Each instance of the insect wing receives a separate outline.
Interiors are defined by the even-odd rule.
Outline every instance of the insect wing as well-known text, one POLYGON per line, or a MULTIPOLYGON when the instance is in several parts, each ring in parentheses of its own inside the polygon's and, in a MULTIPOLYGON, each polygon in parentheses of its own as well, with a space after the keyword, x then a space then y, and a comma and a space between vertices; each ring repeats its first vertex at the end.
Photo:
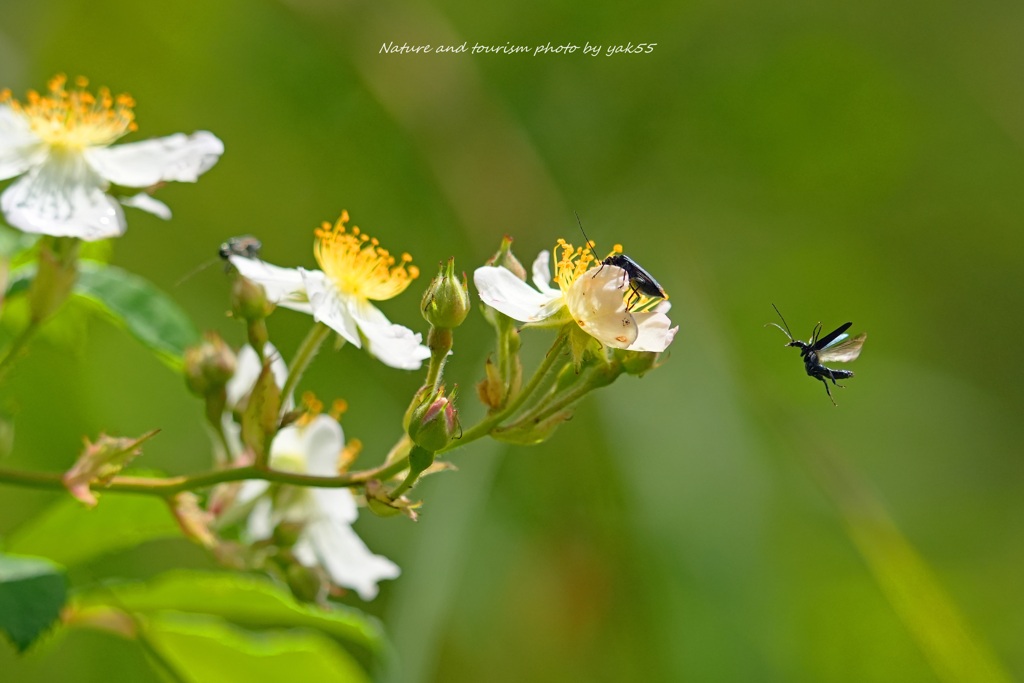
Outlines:
POLYGON ((852 322, 847 322, 836 329, 827 335, 817 340, 813 345, 814 351, 821 351, 837 340, 852 324, 852 322))
POLYGON ((866 333, 862 333, 854 337, 835 343, 828 347, 817 351, 819 363, 834 362, 850 362, 857 359, 860 354, 861 350, 866 339, 866 333))

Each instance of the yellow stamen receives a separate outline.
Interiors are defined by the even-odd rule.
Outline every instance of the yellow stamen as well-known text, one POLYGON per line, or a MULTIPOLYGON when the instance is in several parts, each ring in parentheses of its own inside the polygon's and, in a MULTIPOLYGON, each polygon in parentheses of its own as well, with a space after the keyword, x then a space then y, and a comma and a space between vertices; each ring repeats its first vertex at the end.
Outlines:
POLYGON ((54 77, 48 84, 49 95, 43 96, 34 91, 29 91, 24 104, 12 97, 9 90, 0 91, 0 104, 6 104, 27 118, 32 131, 51 146, 66 149, 81 150, 91 146, 104 146, 110 144, 129 132, 137 130, 133 109, 136 103, 130 96, 123 94, 113 97, 108 88, 102 87, 95 96, 86 90, 88 80, 80 76, 75 79, 76 89, 66 90, 67 77, 62 74, 54 77))
POLYGON ((358 457, 363 448, 363 444, 359 439, 353 438, 343 448, 339 457, 339 472, 346 472, 358 457))
POLYGON ((314 232, 317 239, 314 249, 316 259, 322 270, 342 293, 361 299, 376 300, 390 299, 405 290, 419 274, 418 268, 410 264, 412 257, 404 252, 398 260, 376 241, 360 231, 358 227, 347 228, 345 224, 349 221, 348 211, 343 211, 338 221, 332 226, 326 222, 314 232))
POLYGON ((568 291, 574 281, 585 272, 594 264, 598 262, 592 251, 592 244, 577 248, 563 239, 559 238, 555 250, 555 255, 561 254, 555 266, 555 279, 563 293, 568 291))
POLYGON ((344 399, 338 398, 333 401, 331 409, 328 414, 336 421, 340 420, 341 416, 348 410, 348 403, 344 399))
POLYGON ((303 415, 298 419, 297 424, 301 426, 308 426, 313 420, 317 416, 323 412, 323 402, 319 400, 313 392, 307 390, 302 394, 301 401, 304 411, 303 415))

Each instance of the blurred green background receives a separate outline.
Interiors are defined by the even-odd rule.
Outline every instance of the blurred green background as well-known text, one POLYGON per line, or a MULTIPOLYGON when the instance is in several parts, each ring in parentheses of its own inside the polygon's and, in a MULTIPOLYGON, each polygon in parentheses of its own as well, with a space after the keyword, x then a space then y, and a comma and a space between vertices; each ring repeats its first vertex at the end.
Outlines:
MULTIPOLYGON (((429 479, 415 490, 426 502, 420 522, 363 517, 356 528, 372 547, 404 569, 366 609, 382 618, 399 655, 394 681, 524 680, 865 681, 1007 680, 1024 674, 1024 367, 1014 346, 1022 335, 1024 243, 1024 5, 1018 2, 661 2, 612 8, 574 0, 483 6, 462 0, 363 3, 326 0, 134 2, 49 0, 0 4, 0 85, 21 96, 61 71, 134 95, 141 138, 207 128, 225 140, 226 155, 197 185, 170 185, 158 195, 176 212, 170 224, 134 211, 113 263, 147 276, 171 293, 200 325, 242 343, 243 329, 225 317, 227 282, 217 265, 175 285, 231 235, 255 233, 274 264, 312 266, 312 228, 348 208, 354 221, 394 251, 409 251, 426 274, 449 255, 469 273, 510 233, 524 262, 576 231, 573 209, 600 246, 619 242, 668 289, 680 330, 664 367, 639 380, 627 377, 588 401, 548 443, 532 449, 480 442, 456 453, 459 472, 429 479), (799 337, 851 320, 870 336, 835 409, 774 328, 774 301, 799 337), (381 55, 385 41, 439 44, 658 43, 645 55, 381 55)), ((84 435, 164 430, 146 449, 145 465, 177 473, 203 469, 209 456, 199 403, 182 392, 182 381, 120 331, 94 320, 74 351, 52 339, 38 342, 4 388, 3 407, 16 412, 16 447, 4 466, 58 470, 69 467, 84 435)), ((398 418, 421 375, 391 370, 350 348, 318 357, 306 382, 322 399, 347 398, 346 433, 365 442, 370 463, 398 436, 398 418)), ((114 637, 76 631, 46 658, 19 658, 0 644, 4 680, 156 680, 138 649, 114 637)), ((90 576, 149 576, 172 566, 212 566, 202 552, 182 542, 149 544, 89 568, 90 576)), ((458 333, 448 376, 462 386, 466 423, 481 413, 471 392, 492 341, 476 315, 458 333)), ((0 490, 0 533, 10 532, 59 496, 5 487, 0 490)), ((305 333, 307 318, 282 310, 270 319, 273 338, 289 356, 305 333)), ((416 288, 381 307, 396 321, 422 331, 416 288)), ((535 359, 551 343, 550 333, 524 332, 527 355, 535 359)))

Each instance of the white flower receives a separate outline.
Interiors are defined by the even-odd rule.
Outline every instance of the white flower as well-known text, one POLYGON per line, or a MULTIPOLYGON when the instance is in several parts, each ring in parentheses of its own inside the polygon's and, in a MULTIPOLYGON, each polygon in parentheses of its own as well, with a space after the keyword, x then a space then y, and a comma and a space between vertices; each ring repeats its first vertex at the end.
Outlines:
MULTIPOLYGON (((106 193, 112 183, 127 188, 150 188, 164 181, 195 182, 199 176, 213 166, 223 152, 223 143, 209 132, 200 131, 190 135, 181 134, 115 146, 111 144, 136 128, 132 99, 126 95, 113 96, 103 87, 96 96, 84 89, 88 81, 77 79, 77 89, 66 90, 66 76, 53 77, 48 85, 49 95, 43 96, 31 90, 25 104, 13 99, 7 89, 0 94, 0 180, 21 176, 0 195, 0 206, 9 224, 26 232, 75 237, 89 241, 119 236, 126 231, 125 217, 117 200, 106 193)), ((144 191, 119 201, 166 219, 171 215, 168 207, 144 191)))
POLYGON ((406 253, 398 261, 375 240, 360 232, 358 227, 346 228, 349 214, 345 210, 335 225, 324 223, 316 232, 314 255, 322 270, 292 269, 279 267, 260 260, 232 254, 229 259, 241 275, 264 286, 269 299, 281 306, 312 315, 314 319, 327 325, 359 349, 365 344, 370 353, 389 366, 402 369, 418 369, 431 352, 421 344, 421 335, 391 322, 370 302, 389 299, 404 291, 419 272, 406 253))
MULTIPOLYGON (((372 553, 351 527, 358 515, 356 501, 348 488, 310 488, 290 486, 272 487, 267 481, 254 480, 243 483, 234 504, 237 508, 253 504, 247 522, 247 532, 252 541, 270 538, 277 524, 285 522, 301 525, 302 529, 292 550, 299 562, 306 566, 322 566, 335 584, 354 589, 364 601, 372 599, 378 592, 377 583, 382 580, 396 578, 400 573, 399 567, 385 557, 372 553)), ((339 455, 344 447, 343 431, 337 421, 325 415, 318 415, 305 423, 292 425, 279 431, 272 443, 269 464, 272 469, 321 476, 336 476, 339 455)), ((260 371, 259 359, 250 347, 245 347, 239 354, 236 374, 227 388, 229 407, 237 404, 252 387, 260 371)), ((280 384, 288 372, 273 348, 269 344, 265 351, 268 358, 272 358, 271 369, 280 384)))
POLYGON ((616 266, 599 264, 587 248, 576 249, 563 240, 558 240, 562 256, 557 265, 554 279, 559 287, 551 287, 550 254, 545 250, 539 254, 532 267, 534 289, 504 267, 486 266, 476 269, 473 280, 483 302, 517 321, 538 324, 560 324, 562 311, 566 311, 582 330, 605 345, 635 351, 662 352, 669 346, 678 328, 674 327, 666 314, 670 308, 669 302, 641 298, 637 306, 629 310, 625 303, 631 292, 627 272, 616 266))

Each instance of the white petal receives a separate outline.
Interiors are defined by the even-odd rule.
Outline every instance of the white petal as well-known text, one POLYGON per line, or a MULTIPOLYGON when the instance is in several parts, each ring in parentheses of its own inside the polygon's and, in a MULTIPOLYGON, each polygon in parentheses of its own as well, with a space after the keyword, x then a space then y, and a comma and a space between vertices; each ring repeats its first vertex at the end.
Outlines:
POLYGON ((293 425, 280 430, 274 440, 271 449, 271 460, 277 455, 286 455, 299 456, 305 462, 307 474, 322 476, 338 476, 338 458, 344 444, 343 432, 337 421, 325 415, 317 415, 308 425, 300 426, 293 425))
POLYGON ((164 203, 156 199, 146 192, 141 192, 134 195, 119 198, 120 203, 125 206, 136 208, 156 216, 164 220, 170 220, 172 213, 168 206, 164 203))
POLYGON ((310 308, 314 319, 325 324, 358 348, 362 348, 362 341, 359 335, 356 321, 351 314, 348 306, 339 294, 334 285, 322 271, 301 269, 299 269, 310 303, 310 308))
POLYGON ((543 294, 532 288, 510 271, 502 267, 484 266, 474 270, 474 283, 483 302, 502 313, 520 322, 537 322, 553 315, 561 307, 555 304, 561 300, 561 292, 553 289, 543 294))
POLYGON ((347 525, 356 521, 358 514, 358 508, 351 492, 348 488, 315 488, 310 490, 319 512, 319 516, 328 518, 336 524, 341 525, 347 525))
POLYGON ((422 338, 419 333, 415 333, 403 326, 391 323, 384 314, 367 301, 350 302, 349 310, 355 319, 360 331, 367 341, 367 351, 388 366, 401 369, 414 370, 421 367, 422 361, 430 357, 430 350, 420 343, 422 338))
POLYGON ((247 530, 249 537, 253 540, 262 540, 272 536, 274 525, 272 518, 272 504, 269 498, 264 497, 257 501, 249 515, 247 522, 247 530))
POLYGON ((78 157, 51 158, 36 167, 5 190, 0 200, 0 207, 11 225, 27 232, 47 234, 54 236, 71 236, 90 241, 120 236, 126 229, 123 212, 117 202, 105 194, 105 182, 78 157))
POLYGON ((270 482, 263 480, 247 480, 242 482, 235 497, 233 504, 235 506, 241 506, 257 498, 267 491, 270 486, 270 482))
POLYGON ((541 293, 549 295, 553 293, 559 293, 558 289, 551 287, 550 283, 552 279, 550 264, 550 253, 546 250, 542 250, 537 257, 532 265, 532 278, 535 286, 541 293))
POLYGON ((324 518, 314 522, 307 527, 305 536, 309 538, 320 561, 335 583, 354 589, 363 600, 371 600, 378 594, 377 582, 384 579, 396 578, 400 573, 400 569, 392 562, 386 558, 372 553, 351 527, 344 525, 337 525, 324 518))
POLYGON ((566 296, 566 302, 573 317, 583 330, 604 344, 617 348, 627 348, 636 341, 639 332, 634 317, 626 308, 623 296, 623 289, 628 281, 624 279, 625 273, 621 268, 606 265, 586 272, 576 279, 566 296))
POLYGON ((147 187, 162 181, 194 182, 215 164, 224 150, 223 143, 210 132, 200 131, 191 135, 179 134, 149 140, 106 147, 91 148, 85 151, 90 164, 101 176, 114 183, 128 187, 147 187))
POLYGON ((46 145, 32 131, 25 117, 17 113, 8 105, 0 105, 0 180, 10 178, 25 172, 31 167, 42 163, 46 156, 46 145))
POLYGON ((263 286, 269 299, 280 306, 308 314, 312 312, 310 307, 306 290, 300 269, 289 269, 273 265, 261 260, 232 255, 229 260, 242 276, 263 286))
POLYGON ((680 326, 671 327, 671 322, 666 314, 670 306, 668 302, 664 302, 651 311, 634 314, 639 332, 637 338, 628 350, 637 351, 662 352, 669 346, 680 326))

